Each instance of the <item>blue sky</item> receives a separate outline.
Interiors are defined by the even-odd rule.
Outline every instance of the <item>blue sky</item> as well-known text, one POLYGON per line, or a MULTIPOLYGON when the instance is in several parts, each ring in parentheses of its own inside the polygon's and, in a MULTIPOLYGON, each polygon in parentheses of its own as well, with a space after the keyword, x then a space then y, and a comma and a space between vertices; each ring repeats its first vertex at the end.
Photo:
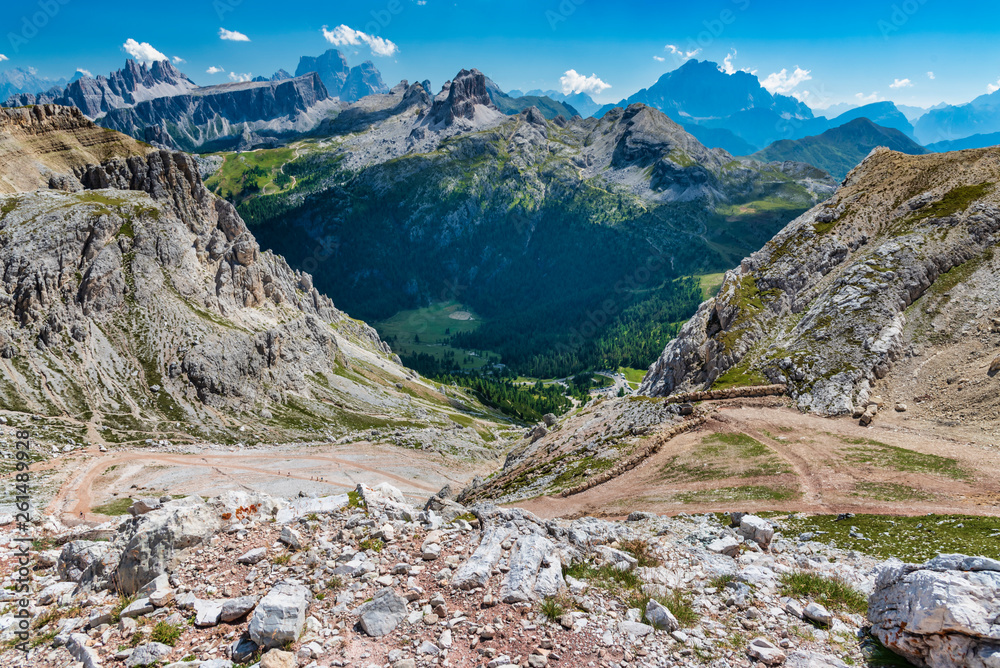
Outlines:
POLYGON ((70 76, 78 67, 99 75, 121 67, 127 55, 122 45, 129 39, 148 44, 164 55, 185 60, 177 66, 200 84, 222 83, 232 74, 270 75, 280 67, 293 72, 300 55, 316 55, 333 45, 323 34, 324 25, 352 64, 371 58, 389 83, 429 79, 436 90, 462 67, 479 67, 506 89, 559 89, 566 85, 585 89, 600 101, 617 101, 654 82, 662 74, 675 68, 693 51, 697 57, 752 70, 774 90, 799 96, 812 106, 890 99, 902 104, 964 103, 1000 84, 1000 7, 994 2, 944 2, 940 0, 876 0, 827 3, 745 0, 710 0, 706 2, 642 2, 634 0, 390 0, 339 2, 236 0, 178 0, 160 3, 78 0, 5 0, 0 10, 2 68, 33 67, 48 77, 70 76), (249 41, 220 39, 220 28, 244 35, 249 41), (224 71, 208 75, 209 67, 224 71))

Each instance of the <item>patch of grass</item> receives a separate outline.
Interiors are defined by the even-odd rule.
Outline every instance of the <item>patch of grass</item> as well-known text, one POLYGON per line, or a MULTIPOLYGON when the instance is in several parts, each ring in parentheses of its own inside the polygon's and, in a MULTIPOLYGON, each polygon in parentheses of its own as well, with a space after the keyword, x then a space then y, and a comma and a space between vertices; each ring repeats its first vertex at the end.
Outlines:
POLYGON ((981 184, 957 187, 948 192, 938 201, 926 206, 915 214, 910 220, 916 222, 931 218, 943 218, 966 210, 972 203, 986 195, 989 190, 995 185, 991 181, 981 184))
POLYGON ((796 536, 804 532, 816 533, 814 540, 825 543, 835 542, 842 549, 854 550, 883 558, 895 557, 907 562, 922 563, 943 553, 958 553, 978 555, 1000 560, 1000 518, 992 517, 957 515, 890 516, 884 515, 858 515, 846 521, 836 521, 836 515, 788 516, 766 513, 778 521, 785 536, 796 536), (863 539, 850 536, 852 527, 862 534, 863 539))
POLYGON ((117 624, 120 620, 122 611, 136 599, 135 595, 130 595, 126 596, 120 595, 118 601, 111 611, 112 622, 117 624))
POLYGON ((348 494, 348 502, 346 507, 351 508, 359 509, 367 512, 367 508, 361 494, 356 491, 350 491, 348 494))
POLYGON ((384 547, 384 543, 381 539, 375 538, 365 538, 359 542, 359 548, 363 551, 368 551, 381 552, 384 547))
POLYGON ((326 585, 327 589, 335 590, 339 590, 343 586, 343 582, 340 576, 333 576, 327 581, 326 585))
POLYGON ((715 588, 720 590, 724 588, 727 583, 735 581, 735 576, 728 574, 724 574, 710 579, 708 583, 709 587, 715 588))
POLYGON ((777 502, 792 500, 802 496, 800 491, 784 487, 762 486, 744 486, 715 489, 681 492, 674 495, 674 500, 684 503, 727 503, 737 501, 773 501, 777 502))
POLYGON ((173 647, 185 629, 182 625, 171 624, 161 619, 153 628, 150 637, 152 641, 161 643, 173 647))
POLYGON ((896 483, 886 483, 864 481, 855 483, 855 491, 852 495, 892 502, 914 500, 926 500, 934 498, 930 495, 908 486, 896 483))
POLYGON ((780 576, 780 593, 785 596, 811 599, 832 610, 839 610, 863 615, 867 613, 867 598, 863 593, 852 587, 842 580, 828 577, 805 571, 794 571, 780 576))
POLYGON ((286 565, 290 562, 291 555, 286 553, 277 556, 272 560, 274 564, 279 565, 286 565))
POLYGON ((840 440, 846 444, 866 446, 847 449, 844 460, 852 463, 869 465, 880 468, 899 471, 924 473, 940 475, 960 480, 967 479, 970 475, 960 467, 956 459, 922 453, 864 438, 855 438, 839 436, 840 440))
POLYGON ((723 281, 725 273, 713 273, 711 274, 704 274, 696 276, 699 281, 699 286, 701 290, 703 299, 707 300, 713 297, 718 293, 723 281))
POLYGON ((751 386, 764 385, 768 383, 766 378, 760 371, 749 368, 749 360, 744 360, 743 362, 729 369, 717 378, 712 384, 712 389, 728 389, 736 387, 747 387, 751 386))
POLYGON ((632 571, 621 570, 609 565, 596 566, 590 562, 576 562, 568 566, 564 565, 562 574, 587 581, 590 585, 610 591, 620 591, 624 589, 637 589, 641 584, 641 579, 632 571))
POLYGON ((657 556, 648 542, 640 539, 632 539, 621 542, 620 549, 637 559, 637 567, 656 567, 662 565, 662 560, 657 556))
POLYGON ((123 498, 114 500, 102 505, 92 507, 90 512, 108 516, 120 516, 128 514, 128 509, 133 503, 132 498, 123 498))
POLYGON ((451 338, 456 335, 476 331, 483 323, 483 319, 474 313, 471 309, 456 301, 437 303, 425 308, 400 311, 390 318, 373 324, 382 339, 389 342, 395 352, 403 357, 411 357, 420 354, 429 354, 441 361, 453 357, 455 367, 464 370, 475 370, 486 365, 488 358, 481 350, 470 356, 467 349, 451 346, 451 338), (465 318, 467 313, 469 319, 456 319, 452 315, 465 318))
POLYGON ((791 472, 789 466, 777 457, 769 447, 747 435, 739 433, 716 433, 703 438, 699 446, 686 455, 675 457, 660 469, 660 474, 663 479, 685 482, 715 480, 733 477, 746 478, 782 475, 791 472))
POLYGON ((680 590, 675 589, 665 596, 653 596, 638 590, 629 597, 627 605, 631 608, 637 608, 643 611, 643 621, 649 623, 645 616, 646 607, 650 600, 655 600, 668 609, 677 620, 681 628, 689 628, 696 625, 700 617, 694 608, 692 599, 690 595, 680 590))
POLYGON ((556 597, 547 597, 539 604, 539 612, 551 622, 556 622, 566 611, 566 609, 560 600, 556 597))

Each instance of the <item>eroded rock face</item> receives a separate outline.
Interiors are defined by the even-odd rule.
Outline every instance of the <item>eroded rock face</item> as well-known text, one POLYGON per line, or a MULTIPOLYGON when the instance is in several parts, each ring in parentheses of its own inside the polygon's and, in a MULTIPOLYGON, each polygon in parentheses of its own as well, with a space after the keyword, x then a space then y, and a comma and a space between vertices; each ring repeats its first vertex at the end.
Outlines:
POLYGON ((880 568, 874 590, 870 597, 868 617, 872 623, 872 633, 887 647, 916 665, 932 668, 992 668, 1000 664, 1000 627, 997 616, 1000 605, 1000 562, 991 559, 958 555, 942 555, 922 565, 905 564, 892 559, 880 568))
MULTIPOLYGON (((988 258, 1000 231, 1000 199, 992 185, 996 152, 987 148, 974 153, 908 156, 877 148, 848 178, 832 199, 794 220, 760 250, 727 273, 717 298, 704 302, 648 371, 639 392, 652 396, 706 389, 727 373, 738 381, 785 384, 800 408, 824 414, 849 414, 867 405, 874 383, 886 377, 908 349, 907 317, 903 313, 950 269, 988 258)), ((987 301, 996 288, 981 282, 979 289, 987 301)))
MULTIPOLYGON (((130 410, 127 404, 147 407, 145 411, 192 421, 202 405, 247 411, 279 400, 287 390, 311 397, 309 377, 346 363, 339 341, 348 340, 382 357, 392 353, 368 325, 349 319, 313 287, 311 277, 291 269, 283 259, 261 249, 231 204, 212 195, 202 183, 197 161, 181 153, 154 151, 80 166, 60 177, 79 183, 79 188, 26 192, 4 200, 0 228, 5 240, 0 250, 0 354, 8 359, 50 349, 57 359, 41 354, 34 365, 51 389, 43 398, 30 378, 15 384, 29 410, 54 400, 68 413, 130 410), (121 396, 135 399, 122 405, 121 396)), ((44 143, 67 132, 91 142, 91 134, 117 136, 124 151, 127 138, 95 128, 78 110, 41 107, 30 110, 0 110, 0 144, 35 147, 23 157, 41 165, 56 149, 44 143)), ((0 170, 0 185, 21 183, 8 170, 24 171, 6 164, 0 170)))
POLYGON ((69 542, 63 547, 58 560, 57 569, 61 579, 82 584, 94 583, 96 587, 100 588, 104 586, 107 577, 114 568, 118 560, 118 553, 109 542, 79 540, 69 542))

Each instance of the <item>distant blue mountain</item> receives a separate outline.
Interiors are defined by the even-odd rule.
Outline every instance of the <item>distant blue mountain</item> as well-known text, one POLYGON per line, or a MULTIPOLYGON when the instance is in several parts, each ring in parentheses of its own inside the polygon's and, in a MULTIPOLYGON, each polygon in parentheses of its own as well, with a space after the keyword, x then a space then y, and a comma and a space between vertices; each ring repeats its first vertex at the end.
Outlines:
POLYGON ((594 101, 590 96, 585 93, 577 93, 569 95, 553 90, 546 90, 536 89, 525 92, 515 89, 508 92, 508 95, 513 98, 528 97, 547 97, 554 101, 564 103, 577 110, 582 117, 590 117, 601 108, 601 105, 594 101))
POLYGON ((917 120, 915 129, 916 137, 925 144, 936 144, 946 141, 952 141, 978 135, 990 134, 1000 132, 1000 90, 992 93, 980 96, 965 105, 951 105, 932 110, 917 120))
POLYGON ((983 148, 993 146, 1000 145, 1000 132, 985 134, 978 134, 955 140, 950 140, 932 143, 927 145, 926 148, 933 152, 945 152, 970 149, 983 148))

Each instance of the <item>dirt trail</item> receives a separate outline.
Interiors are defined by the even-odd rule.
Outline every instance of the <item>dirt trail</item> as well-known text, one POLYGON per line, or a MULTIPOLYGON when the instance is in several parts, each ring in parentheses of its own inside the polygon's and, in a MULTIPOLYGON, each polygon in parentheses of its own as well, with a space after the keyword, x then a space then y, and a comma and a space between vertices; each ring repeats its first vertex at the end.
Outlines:
POLYGON ((959 441, 910 422, 907 426, 887 421, 865 429, 849 418, 826 418, 802 414, 795 409, 770 407, 742 399, 720 405, 718 415, 699 430, 678 436, 639 466, 617 478, 570 497, 543 496, 513 504, 546 518, 590 515, 620 518, 635 510, 667 514, 740 510, 770 510, 827 514, 844 512, 913 515, 931 512, 1000 516, 1000 449, 984 438, 979 441, 959 441), (697 449, 705 437, 716 432, 740 432, 764 444, 793 469, 791 473, 767 477, 721 476, 705 480, 678 479, 665 474, 676 458, 697 449), (786 498, 718 501, 701 500, 703 493, 727 489, 744 490, 764 486, 795 492, 786 498), (955 475, 893 464, 893 448, 901 448, 920 456, 931 456, 933 463, 950 461, 966 475, 955 475))

